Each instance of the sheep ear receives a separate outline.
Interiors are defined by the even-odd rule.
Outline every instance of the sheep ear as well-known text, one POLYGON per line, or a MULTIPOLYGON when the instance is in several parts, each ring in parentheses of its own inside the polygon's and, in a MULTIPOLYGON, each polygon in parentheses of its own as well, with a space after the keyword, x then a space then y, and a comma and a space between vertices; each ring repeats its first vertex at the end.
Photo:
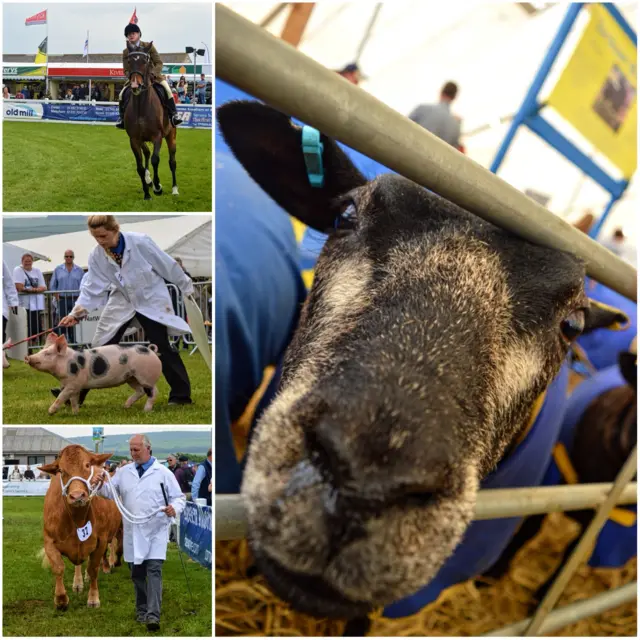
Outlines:
POLYGON ((635 390, 637 385, 637 355, 629 352, 621 352, 618 356, 618 364, 623 377, 631 387, 635 390))
POLYGON ((598 329, 605 328, 610 330, 619 331, 625 330, 629 327, 630 323, 628 316, 618 309, 597 301, 589 299, 589 307, 586 312, 585 323, 585 327, 583 331, 583 335, 598 329))
POLYGON ((335 141, 322 134, 319 140, 319 156, 307 153, 307 161, 320 162, 313 174, 323 173, 324 180, 320 187, 311 184, 303 150, 303 131, 301 127, 294 125, 288 116, 264 104, 253 101, 232 101, 217 108, 217 119, 220 131, 232 152, 248 173, 272 199, 291 215, 307 225, 321 232, 325 232, 332 228, 336 215, 334 199, 368 182, 335 141))

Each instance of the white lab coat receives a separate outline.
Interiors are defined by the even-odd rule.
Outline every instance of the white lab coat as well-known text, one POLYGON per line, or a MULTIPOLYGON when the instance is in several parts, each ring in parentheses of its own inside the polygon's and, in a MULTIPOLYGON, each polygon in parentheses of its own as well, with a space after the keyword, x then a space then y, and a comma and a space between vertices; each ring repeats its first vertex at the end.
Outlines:
MULTIPOLYGON (((185 508, 186 500, 173 473, 155 460, 151 467, 139 478, 135 463, 120 468, 111 479, 111 483, 118 492, 124 507, 133 514, 143 515, 166 505, 160 483, 164 483, 169 503, 175 509, 177 517, 185 508)), ((149 559, 165 560, 171 520, 164 512, 159 512, 146 524, 131 524, 123 518, 124 532, 124 560, 138 565, 149 559)), ((110 485, 104 484, 99 491, 100 495, 112 499, 110 485)))
POLYGON ((3 260, 3 314, 4 318, 9 318, 9 308, 19 306, 19 299, 11 271, 3 260))
POLYGON ((174 313, 171 298, 163 278, 176 285, 185 297, 194 293, 193 284, 176 261, 158 247, 156 243, 146 234, 121 231, 126 242, 121 267, 100 246, 96 246, 90 254, 87 272, 82 280, 80 294, 71 313, 75 316, 85 310, 90 311, 106 304, 97 326, 92 346, 104 345, 113 337, 121 326, 134 317, 137 312, 168 327, 170 335, 190 333, 189 325, 174 313))

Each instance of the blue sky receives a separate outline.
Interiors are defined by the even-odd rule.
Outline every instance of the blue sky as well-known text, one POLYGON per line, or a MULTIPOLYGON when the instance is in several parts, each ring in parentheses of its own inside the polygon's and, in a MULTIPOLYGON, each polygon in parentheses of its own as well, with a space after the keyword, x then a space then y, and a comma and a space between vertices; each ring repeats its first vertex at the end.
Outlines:
MULTIPOLYGON (((122 51, 125 45, 123 32, 136 6, 139 25, 144 41, 153 40, 159 52, 172 53, 183 52, 186 45, 209 50, 212 56, 212 3, 135 3, 65 3, 45 2, 39 3, 3 3, 3 54, 35 54, 38 46, 46 36, 46 25, 25 26, 25 20, 43 10, 48 9, 49 54, 82 54, 87 30, 89 30, 89 53, 112 53, 122 51)), ((210 62, 206 54, 203 62, 210 62)))

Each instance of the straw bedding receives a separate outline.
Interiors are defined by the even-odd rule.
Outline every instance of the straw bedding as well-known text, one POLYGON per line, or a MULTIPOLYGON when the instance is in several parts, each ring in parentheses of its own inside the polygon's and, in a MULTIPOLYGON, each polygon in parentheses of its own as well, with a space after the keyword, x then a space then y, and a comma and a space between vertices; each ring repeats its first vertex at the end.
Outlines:
MULTIPOLYGON (((563 549, 580 533, 577 524, 562 514, 554 513, 547 518, 539 534, 516 555, 508 575, 499 581, 479 590, 471 580, 443 591, 438 599, 413 616, 397 619, 383 618, 381 610, 372 616, 373 623, 368 636, 477 636, 524 619, 528 616, 533 592, 551 576, 561 562, 563 549)), ((273 594, 262 576, 247 578, 247 568, 253 563, 246 540, 216 542, 216 636, 341 636, 345 625, 343 621, 321 620, 295 612, 273 594)), ((637 559, 633 558, 621 569, 594 569, 584 565, 575 573, 556 606, 566 605, 637 580, 637 559)), ((567 626, 555 632, 553 636, 637 636, 637 605, 635 601, 567 626)), ((234 426, 234 438, 238 460, 245 454, 247 435, 256 404, 253 399, 245 414, 234 426)), ((271 368, 266 371, 261 387, 254 399, 261 396, 274 372, 271 368)), ((584 380, 572 371, 569 385, 570 391, 584 380)))
MULTIPOLYGON (((382 617, 380 612, 375 615, 369 636, 476 636, 515 622, 527 617, 527 605, 532 603, 531 593, 553 573, 561 560, 561 552, 578 533, 578 526, 563 514, 551 514, 537 537, 522 549, 513 562, 509 576, 486 588, 478 589, 471 581, 452 587, 441 594, 439 599, 411 617, 393 620, 382 617)), ((216 635, 221 636, 237 635, 248 636, 340 636, 345 623, 339 621, 319 620, 293 611, 273 594, 261 576, 246 578, 246 571, 251 563, 251 555, 245 540, 216 543, 216 635)), ((638 561, 634 558, 621 569, 593 569, 584 565, 573 577, 560 601, 559 606, 583 599, 636 580, 638 561)), ((578 622, 553 633, 562 636, 636 636, 637 604, 633 602, 578 622)))

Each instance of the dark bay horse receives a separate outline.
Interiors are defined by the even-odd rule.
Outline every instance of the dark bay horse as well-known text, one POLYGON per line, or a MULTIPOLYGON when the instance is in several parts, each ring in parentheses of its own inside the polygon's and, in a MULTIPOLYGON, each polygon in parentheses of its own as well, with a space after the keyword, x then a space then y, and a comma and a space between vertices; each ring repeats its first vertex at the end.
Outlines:
POLYGON ((169 162, 173 180, 172 195, 178 195, 178 188, 176 180, 176 129, 171 124, 166 110, 152 83, 149 50, 153 43, 151 41, 146 48, 134 48, 127 42, 129 65, 130 95, 125 109, 124 120, 125 128, 130 139, 130 144, 136 160, 137 171, 141 179, 145 200, 150 200, 149 186, 153 181, 153 190, 156 195, 161 195, 163 190, 158 177, 159 154, 163 137, 169 150, 169 162), (149 172, 149 157, 155 174, 152 181, 149 172), (153 154, 150 153, 147 142, 153 143, 153 154), (142 161, 143 152, 145 159, 144 167, 142 161))

